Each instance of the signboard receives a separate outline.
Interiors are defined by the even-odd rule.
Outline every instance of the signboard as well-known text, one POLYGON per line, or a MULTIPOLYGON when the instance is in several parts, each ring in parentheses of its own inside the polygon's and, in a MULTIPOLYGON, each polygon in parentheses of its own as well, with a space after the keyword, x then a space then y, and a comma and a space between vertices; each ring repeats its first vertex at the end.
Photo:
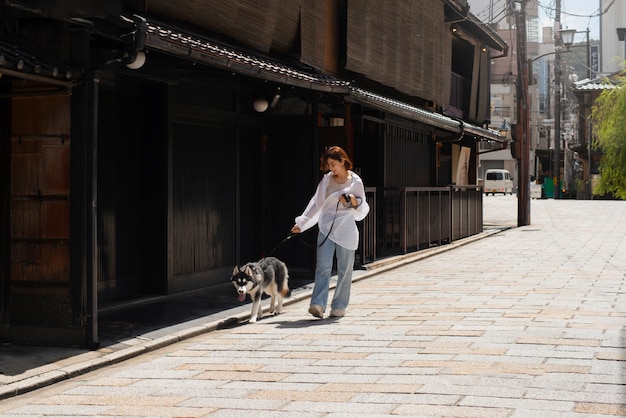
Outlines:
POLYGON ((469 162, 471 150, 469 147, 461 147, 461 150, 457 167, 456 178, 456 185, 468 185, 468 174, 469 162))

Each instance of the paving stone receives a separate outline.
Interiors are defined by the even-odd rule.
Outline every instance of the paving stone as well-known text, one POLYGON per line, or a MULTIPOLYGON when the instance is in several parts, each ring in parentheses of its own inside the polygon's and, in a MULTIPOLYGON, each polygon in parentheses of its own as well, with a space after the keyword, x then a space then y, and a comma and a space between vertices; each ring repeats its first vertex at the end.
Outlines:
POLYGON ((366 414, 389 414, 399 405, 395 404, 370 403, 358 402, 327 402, 323 400, 317 401, 293 401, 282 409, 288 411, 317 412, 328 414, 334 413, 337 414, 352 414, 352 416, 366 414))
MULTIPOLYGON (((265 318, 257 324, 237 323, 150 350, 144 345, 149 337, 138 337, 81 357, 82 362, 94 362, 106 358, 125 360, 35 392, 0 402, 0 416, 113 416, 320 417, 384 417, 389 416, 511 418, 589 418, 626 416, 626 339, 626 202, 533 200, 532 226, 505 230, 385 271, 359 271, 352 288, 352 300, 345 318, 316 320, 308 314, 308 297, 288 304, 283 315, 265 318)), ((515 213, 515 197, 485 198, 485 217, 497 209, 502 218, 515 213)), ((42 373, 61 377, 64 369, 77 374, 80 364, 69 359, 38 369, 42 373)), ((159 344, 172 336, 159 336, 159 344)))

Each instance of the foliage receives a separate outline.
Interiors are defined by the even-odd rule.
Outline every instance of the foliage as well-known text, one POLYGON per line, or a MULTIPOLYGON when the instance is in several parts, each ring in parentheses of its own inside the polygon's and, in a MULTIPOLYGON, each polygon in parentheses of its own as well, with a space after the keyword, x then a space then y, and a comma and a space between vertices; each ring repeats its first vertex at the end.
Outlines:
POLYGON ((616 88, 604 90, 596 100, 593 107, 591 116, 594 124, 594 136, 593 147, 597 150, 601 150, 603 154, 599 167, 601 176, 598 187, 593 194, 611 194, 620 199, 626 200, 626 120, 624 116, 626 112, 626 78, 623 74, 616 88))

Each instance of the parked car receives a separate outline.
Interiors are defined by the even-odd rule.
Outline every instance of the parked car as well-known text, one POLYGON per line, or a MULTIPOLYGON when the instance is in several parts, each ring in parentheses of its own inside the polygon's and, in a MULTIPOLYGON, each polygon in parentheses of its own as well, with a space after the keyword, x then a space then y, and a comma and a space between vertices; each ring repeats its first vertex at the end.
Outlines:
POLYGON ((490 192, 493 196, 497 193, 501 193, 505 195, 508 193, 512 195, 513 193, 513 179, 508 171, 503 169, 490 169, 486 171, 484 182, 484 192, 487 196, 490 192))

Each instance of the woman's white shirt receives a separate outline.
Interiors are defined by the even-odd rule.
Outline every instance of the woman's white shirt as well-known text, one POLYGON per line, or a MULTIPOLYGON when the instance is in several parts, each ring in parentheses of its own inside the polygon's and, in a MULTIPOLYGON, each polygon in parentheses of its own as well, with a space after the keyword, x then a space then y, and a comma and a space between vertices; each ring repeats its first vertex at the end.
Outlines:
POLYGON ((350 250, 357 250, 359 242, 359 232, 355 222, 365 218, 369 212, 369 206, 367 202, 363 183, 361 179, 356 173, 349 171, 349 179, 342 185, 333 184, 331 191, 326 197, 330 182, 334 182, 332 172, 328 172, 320 181, 314 195, 301 215, 295 218, 295 222, 300 228, 302 233, 317 224, 320 232, 338 245, 350 250), (346 207, 339 203, 339 197, 343 194, 353 194, 361 204, 357 208, 346 207))

